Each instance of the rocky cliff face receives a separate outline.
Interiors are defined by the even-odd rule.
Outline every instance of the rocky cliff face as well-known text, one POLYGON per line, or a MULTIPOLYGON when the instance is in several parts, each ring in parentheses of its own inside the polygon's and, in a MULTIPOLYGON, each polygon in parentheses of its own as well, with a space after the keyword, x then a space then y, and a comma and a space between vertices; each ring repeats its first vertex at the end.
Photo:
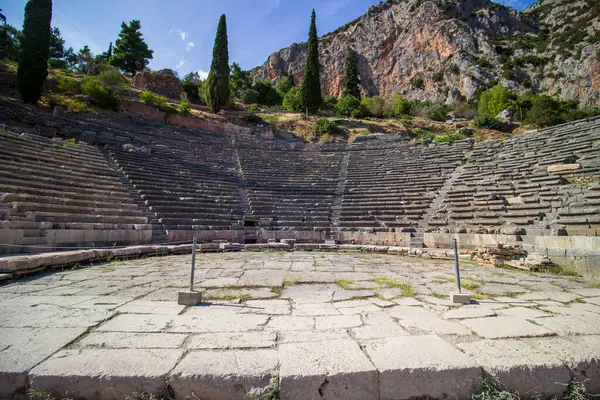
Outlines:
POLYGON ((565 99, 578 99, 585 104, 600 104, 600 0, 541 0, 525 11, 538 20, 542 30, 540 36, 540 44, 546 46, 544 52, 549 61, 544 68, 544 77, 541 82, 542 88, 546 88, 549 93, 559 95, 565 99))
MULTIPOLYGON (((585 63, 571 59, 549 64, 556 56, 551 45, 545 48, 541 43, 551 27, 550 22, 560 16, 551 17, 532 8, 529 12, 521 13, 486 0, 390 0, 371 7, 366 14, 320 39, 320 54, 322 86, 324 94, 341 96, 345 60, 349 47, 357 51, 362 93, 367 96, 378 95, 388 97, 399 91, 411 99, 426 99, 452 102, 473 97, 484 85, 499 81, 505 86, 517 92, 523 92, 532 88, 558 92, 563 83, 546 72, 550 65, 558 66, 573 83, 561 92, 564 97, 576 97, 590 103, 598 100, 600 92, 592 87, 592 82, 600 83, 600 78, 591 71, 599 69, 591 54, 595 57, 598 46, 598 33, 594 42, 581 51, 587 56, 585 63)), ((294 44, 271 55, 263 65, 251 71, 253 78, 277 81, 288 73, 293 75, 296 84, 301 83, 306 47, 306 43, 294 44)), ((567 0, 544 0, 549 4, 547 9, 553 9, 551 3, 564 2, 566 7, 571 7, 567 0)), ((579 0, 581 4, 598 0, 579 0)))

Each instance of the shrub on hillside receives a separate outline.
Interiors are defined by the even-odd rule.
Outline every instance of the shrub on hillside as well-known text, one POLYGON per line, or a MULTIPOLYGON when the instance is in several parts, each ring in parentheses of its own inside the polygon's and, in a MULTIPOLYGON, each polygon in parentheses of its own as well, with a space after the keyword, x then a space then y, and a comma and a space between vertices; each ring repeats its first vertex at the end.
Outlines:
POLYGON ((511 107, 516 97, 509 89, 505 88, 500 84, 498 84, 493 87, 483 92, 479 98, 478 109, 478 113, 481 115, 486 115, 494 117, 504 110, 511 107))
POLYGON ((561 102, 547 95, 541 95, 533 98, 531 108, 527 113, 525 120, 525 122, 536 125, 539 127, 545 127, 559 124, 565 121, 564 117, 561 114, 561 102))
POLYGON ((186 115, 190 113, 191 110, 190 103, 188 100, 185 100, 181 101, 178 107, 178 111, 182 114, 186 115))
POLYGON ((477 128, 483 128, 497 130, 503 130, 503 123, 499 120, 494 117, 486 116, 478 116, 473 119, 473 125, 477 128))
POLYGON ((92 80, 88 80, 82 84, 82 90, 90 97, 90 101, 105 109, 110 109, 116 111, 120 102, 120 96, 113 88, 102 85, 92 80))
POLYGON ((433 139, 434 143, 438 144, 445 143, 453 143, 456 141, 465 139, 465 135, 463 133, 457 132, 456 133, 452 133, 444 135, 436 135, 433 139))
POLYGON ((391 110, 391 114, 395 117, 399 117, 403 115, 409 115, 411 107, 411 103, 406 99, 400 93, 396 93, 393 98, 392 103, 391 110))
POLYGON ((241 89, 239 92, 239 99, 245 104, 255 104, 258 102, 259 96, 260 95, 258 91, 254 89, 249 88, 247 89, 241 89))
POLYGON ((267 80, 260 80, 253 85, 252 89, 258 92, 258 96, 255 102, 262 105, 273 106, 282 104, 282 99, 281 95, 273 85, 271 81, 267 80))
POLYGON ((368 115, 375 117, 381 118, 390 116, 391 110, 388 104, 383 97, 375 96, 370 98, 363 98, 361 101, 361 107, 363 111, 363 114, 368 115))
POLYGON ((79 82, 75 79, 66 77, 62 77, 59 81, 58 87, 62 92, 66 93, 71 94, 75 93, 79 91, 79 82))
POLYGON ((445 106, 446 105, 433 103, 434 104, 427 104, 422 107, 420 112, 420 116, 432 120, 441 122, 445 121, 446 116, 449 109, 445 106))
POLYGON ((144 92, 140 94, 140 98, 145 104, 156 107, 164 111, 169 107, 166 97, 159 95, 153 93, 148 91, 144 91, 144 92))
POLYGON ((259 116, 255 114, 249 114, 242 117, 241 116, 242 121, 253 124, 260 125, 265 125, 268 123, 259 116))
POLYGON ((340 115, 345 116, 349 116, 354 118, 358 118, 362 116, 362 111, 360 101, 356 97, 352 96, 344 96, 339 100, 335 106, 335 112, 340 115))
POLYGON ((335 122, 326 118, 321 118, 317 120, 313 126, 313 133, 316 135, 333 134, 336 130, 336 126, 335 122))
POLYGON ((333 96, 324 96, 323 99, 322 104, 320 109, 323 111, 335 111, 335 105, 336 105, 338 101, 337 97, 333 96))
POLYGON ((60 94, 55 94, 51 89, 44 94, 43 99, 43 100, 48 107, 53 108, 56 106, 66 106, 66 102, 64 96, 58 95, 60 94))
POLYGON ((422 77, 420 76, 415 76, 410 80, 410 84, 413 88, 418 89, 424 89, 424 81, 422 77))
POLYGON ((455 105, 454 106, 453 111, 453 115, 458 118, 473 119, 476 115, 476 111, 469 107, 470 106, 466 103, 460 103, 455 105))
POLYGON ((122 76, 118 70, 114 68, 106 68, 100 72, 98 76, 98 80, 102 83, 106 85, 112 85, 112 86, 121 84, 123 81, 122 76))
POLYGON ((278 92, 283 96, 290 91, 291 88, 294 87, 294 83, 293 78, 292 76, 285 76, 278 81, 277 88, 278 92))
POLYGON ((183 81, 182 82, 182 87, 186 94, 187 94, 188 98, 193 99, 195 100, 199 98, 199 88, 197 83, 193 81, 189 80, 185 80, 183 81))
POLYGON ((283 99, 283 106, 286 110, 290 111, 301 112, 302 108, 300 98, 300 87, 292 87, 285 95, 283 99))
POLYGON ((260 106, 258 104, 254 103, 249 105, 248 110, 250 112, 255 112, 260 111, 260 106))

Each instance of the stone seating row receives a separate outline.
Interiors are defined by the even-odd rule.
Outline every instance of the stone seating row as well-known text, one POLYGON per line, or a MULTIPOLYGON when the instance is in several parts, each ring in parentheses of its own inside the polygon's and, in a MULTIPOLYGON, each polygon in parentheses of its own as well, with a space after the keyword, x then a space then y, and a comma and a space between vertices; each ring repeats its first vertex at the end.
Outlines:
POLYGON ((2 211, 0 215, 0 253, 47 251, 62 247, 106 245, 130 245, 150 242, 151 232, 148 221, 119 179, 118 174, 109 166, 101 152, 96 148, 83 143, 58 141, 31 134, 17 134, 13 132, 0 132, 0 202, 2 211))

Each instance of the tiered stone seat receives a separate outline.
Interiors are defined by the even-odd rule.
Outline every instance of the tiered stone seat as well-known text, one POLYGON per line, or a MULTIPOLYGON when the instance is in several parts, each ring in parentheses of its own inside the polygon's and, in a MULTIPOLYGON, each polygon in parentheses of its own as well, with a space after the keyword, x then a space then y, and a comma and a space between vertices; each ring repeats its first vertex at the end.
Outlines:
POLYGON ((35 135, 0 132, 0 204, 0 252, 7 253, 37 251, 48 251, 61 247, 102 246, 148 243, 151 237, 151 228, 142 214, 102 155, 96 148, 82 143, 56 142, 35 135))
POLYGON ((450 174, 461 161, 468 146, 467 142, 458 142, 452 145, 444 145, 428 147, 416 147, 405 142, 376 149, 370 143, 367 150, 360 145, 354 145, 351 149, 339 224, 341 230, 349 231, 367 228, 378 232, 404 230, 416 227, 429 207, 431 202, 450 174))
POLYGON ((290 144, 279 141, 262 141, 258 144, 246 142, 241 137, 237 142, 239 162, 249 202, 251 215, 247 215, 246 219, 254 219, 261 228, 267 230, 318 231, 323 232, 330 229, 330 218, 331 208, 337 185, 343 154, 335 150, 335 146, 330 149, 300 144, 290 144))
POLYGON ((168 241, 188 240, 194 237, 204 240, 237 238, 243 217, 240 199, 237 189, 239 180, 233 162, 233 151, 221 146, 201 146, 201 140, 187 136, 178 140, 162 138, 154 147, 153 153, 131 152, 112 148, 109 153, 134 187, 150 210, 156 214, 166 230, 168 241))
POLYGON ((596 193, 600 175, 600 118, 546 129, 536 133, 499 140, 478 143, 462 173, 429 224, 429 230, 449 231, 463 233, 480 233, 534 235, 578 235, 597 236, 600 232, 600 199, 596 193), (553 172, 552 165, 576 164, 569 168, 553 172))

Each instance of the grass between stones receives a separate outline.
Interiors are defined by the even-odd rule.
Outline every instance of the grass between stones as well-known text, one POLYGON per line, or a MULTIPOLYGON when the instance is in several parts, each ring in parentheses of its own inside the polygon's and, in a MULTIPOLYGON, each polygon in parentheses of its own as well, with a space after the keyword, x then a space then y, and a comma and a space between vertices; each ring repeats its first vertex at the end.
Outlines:
POLYGON ((470 280, 465 280, 461 281, 461 286, 466 289, 472 291, 474 291, 479 288, 480 284, 474 281, 470 280))
POLYGON ((379 285, 388 287, 389 288, 397 288, 401 290, 403 297, 416 297, 416 292, 409 283, 403 283, 387 277, 380 277, 371 281, 379 285))
POLYGON ((342 279, 338 279, 340 280, 336 280, 336 284, 344 289, 348 290, 352 290, 353 289, 351 286, 353 282, 350 280, 342 279))
POLYGON ((283 286, 291 286, 295 285, 299 283, 299 280, 297 279, 288 278, 283 281, 283 286))
POLYGON ((280 398, 279 376, 274 376, 270 381, 270 382, 266 389, 264 394, 256 399, 259 400, 279 400, 280 398))
MULTIPOLYGON (((519 393, 506 390, 494 377, 484 372, 483 387, 481 391, 471 396, 471 400, 521 400, 522 398, 519 393)), ((565 393, 559 399, 553 398, 553 400, 589 400, 598 399, 598 395, 588 393, 583 383, 578 381, 572 380, 566 387, 565 393)))

